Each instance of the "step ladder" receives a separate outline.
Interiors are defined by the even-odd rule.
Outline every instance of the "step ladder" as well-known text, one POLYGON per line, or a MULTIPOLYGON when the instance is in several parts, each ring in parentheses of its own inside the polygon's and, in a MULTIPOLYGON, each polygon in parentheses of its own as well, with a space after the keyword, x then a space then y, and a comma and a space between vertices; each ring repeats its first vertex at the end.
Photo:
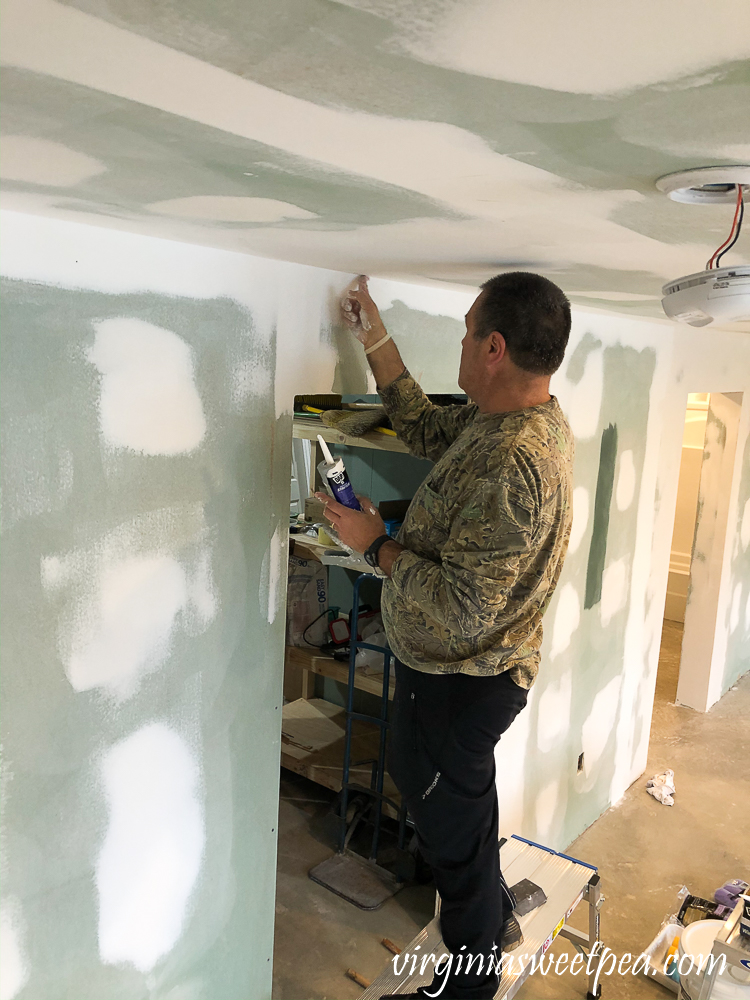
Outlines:
MULTIPOLYGON (((524 938, 523 944, 510 955, 519 957, 504 967, 495 1000, 511 1000, 559 933, 570 940, 583 955, 597 955, 601 949, 600 930, 600 909, 605 897, 601 894, 599 877, 596 867, 514 835, 500 844, 500 860, 503 876, 509 886, 527 877, 543 889, 547 897, 547 902, 519 919, 524 938), (589 907, 588 934, 567 926, 567 921, 581 901, 587 902, 589 907)), ((420 975, 418 961, 414 975, 410 974, 412 963, 409 959, 400 975, 396 975, 393 961, 361 995, 360 1000, 379 1000, 393 993, 408 993, 432 981, 432 965, 427 967, 425 976, 420 975)), ((419 945, 418 955, 434 954, 438 958, 447 952, 442 940, 438 911, 436 916, 410 943, 401 954, 412 954, 419 945)), ((588 998, 601 997, 601 986, 595 994, 596 963, 591 961, 588 998)))

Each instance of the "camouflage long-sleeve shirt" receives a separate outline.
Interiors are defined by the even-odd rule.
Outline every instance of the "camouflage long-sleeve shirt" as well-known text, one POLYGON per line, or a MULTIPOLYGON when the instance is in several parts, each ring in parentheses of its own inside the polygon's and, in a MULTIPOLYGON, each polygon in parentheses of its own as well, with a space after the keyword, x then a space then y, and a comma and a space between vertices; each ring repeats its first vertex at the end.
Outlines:
POLYGON ((556 586, 569 540, 571 518, 573 435, 556 399, 537 406, 506 413, 481 413, 475 405, 433 406, 407 371, 379 393, 396 431, 411 453, 437 463, 413 498, 397 540, 406 548, 394 562, 391 578, 383 585, 382 608, 385 627, 393 653, 407 665, 421 671, 486 675, 510 670, 513 681, 529 689, 539 669, 543 614, 556 586))

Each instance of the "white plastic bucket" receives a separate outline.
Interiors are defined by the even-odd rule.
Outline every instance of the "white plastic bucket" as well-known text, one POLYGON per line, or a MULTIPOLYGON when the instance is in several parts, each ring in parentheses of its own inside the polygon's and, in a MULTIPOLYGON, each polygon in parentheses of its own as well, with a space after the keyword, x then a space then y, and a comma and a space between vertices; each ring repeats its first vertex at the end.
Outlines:
MULTIPOLYGON (((724 925, 721 920, 705 919, 690 924, 682 931, 678 951, 678 959, 680 970, 680 985, 685 996, 691 1000, 695 1000, 699 997, 703 978, 703 969, 710 954, 716 937, 724 925), (691 964, 690 957, 694 959, 691 971, 687 971, 691 964)), ((711 1000, 750 1000, 750 971, 739 965, 731 965, 727 962, 723 972, 717 972, 711 994, 711 1000)))

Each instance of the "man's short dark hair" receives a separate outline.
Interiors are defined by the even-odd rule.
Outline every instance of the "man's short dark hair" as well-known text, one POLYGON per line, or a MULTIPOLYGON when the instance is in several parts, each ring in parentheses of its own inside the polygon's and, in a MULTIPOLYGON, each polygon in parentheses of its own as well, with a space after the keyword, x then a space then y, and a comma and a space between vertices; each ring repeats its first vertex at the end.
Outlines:
POLYGON ((495 276, 482 284, 483 293, 478 312, 475 334, 478 339, 484 339, 496 330, 504 337, 511 360, 522 370, 539 375, 552 375, 562 363, 571 327, 570 303, 560 288, 552 282, 537 274, 518 271, 495 276))

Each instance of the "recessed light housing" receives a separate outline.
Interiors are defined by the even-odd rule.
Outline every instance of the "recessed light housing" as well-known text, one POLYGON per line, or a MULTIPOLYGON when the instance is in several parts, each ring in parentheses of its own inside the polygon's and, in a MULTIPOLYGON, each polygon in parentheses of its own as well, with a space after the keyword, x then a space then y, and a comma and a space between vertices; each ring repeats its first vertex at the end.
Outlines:
POLYGON ((750 165, 740 164, 736 165, 701 167, 664 175, 656 180, 656 188, 666 194, 674 201, 691 204, 707 204, 734 203, 737 196, 737 184, 742 185, 745 194, 750 188, 750 165))

